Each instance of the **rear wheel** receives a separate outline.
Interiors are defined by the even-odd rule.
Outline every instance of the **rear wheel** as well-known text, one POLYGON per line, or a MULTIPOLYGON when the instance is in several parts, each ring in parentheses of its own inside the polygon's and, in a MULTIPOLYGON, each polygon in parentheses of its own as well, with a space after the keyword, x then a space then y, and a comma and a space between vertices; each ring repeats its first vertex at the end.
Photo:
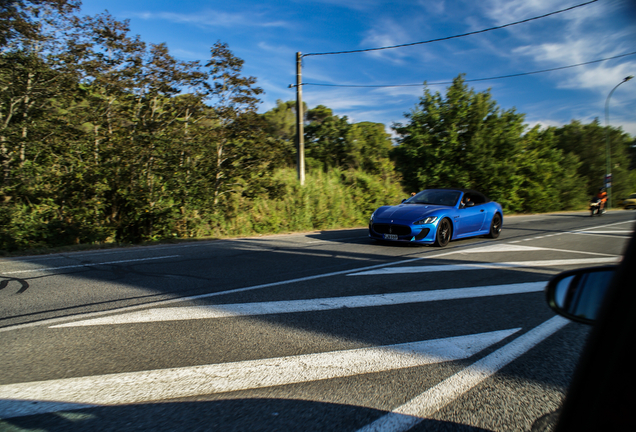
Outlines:
POLYGON ((493 217, 490 228, 490 233, 489 231, 488 237, 493 238, 493 239, 498 238, 502 229, 502 221, 501 216, 497 212, 493 217))
POLYGON ((435 241, 435 246, 442 247, 446 246, 449 242, 452 234, 452 228, 449 219, 443 218, 439 223, 437 229, 435 241))

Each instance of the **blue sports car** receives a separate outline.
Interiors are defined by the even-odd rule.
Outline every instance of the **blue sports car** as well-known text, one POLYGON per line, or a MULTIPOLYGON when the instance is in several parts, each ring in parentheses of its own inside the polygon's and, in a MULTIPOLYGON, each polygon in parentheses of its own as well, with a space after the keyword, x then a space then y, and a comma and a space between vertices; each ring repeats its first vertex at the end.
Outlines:
POLYGON ((422 243, 444 247, 452 240, 475 236, 486 235, 492 238, 497 238, 501 232, 503 220, 503 213, 501 205, 488 199, 485 195, 473 190, 459 189, 427 189, 405 200, 401 204, 394 206, 383 206, 374 211, 369 222, 369 235, 372 239, 388 241, 422 243))

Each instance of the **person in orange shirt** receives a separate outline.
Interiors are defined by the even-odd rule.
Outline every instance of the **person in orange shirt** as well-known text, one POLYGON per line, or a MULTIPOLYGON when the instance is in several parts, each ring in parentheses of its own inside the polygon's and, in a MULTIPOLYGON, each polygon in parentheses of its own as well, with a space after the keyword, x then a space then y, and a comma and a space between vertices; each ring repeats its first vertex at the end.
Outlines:
POLYGON ((601 202, 600 206, 600 210, 601 212, 605 212, 605 206, 607 199, 607 193, 603 187, 599 189, 599 191, 596 196, 601 202))

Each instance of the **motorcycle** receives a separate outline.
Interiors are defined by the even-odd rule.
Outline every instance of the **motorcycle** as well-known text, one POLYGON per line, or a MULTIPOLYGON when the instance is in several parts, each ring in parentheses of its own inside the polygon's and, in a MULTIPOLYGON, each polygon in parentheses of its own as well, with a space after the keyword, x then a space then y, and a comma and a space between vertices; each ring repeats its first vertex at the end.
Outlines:
POLYGON ((605 212, 604 208, 602 209, 601 210, 601 205, 603 201, 603 200, 597 197, 595 197, 590 201, 589 208, 591 212, 591 216, 595 216, 594 215, 596 212, 597 216, 601 216, 605 212))

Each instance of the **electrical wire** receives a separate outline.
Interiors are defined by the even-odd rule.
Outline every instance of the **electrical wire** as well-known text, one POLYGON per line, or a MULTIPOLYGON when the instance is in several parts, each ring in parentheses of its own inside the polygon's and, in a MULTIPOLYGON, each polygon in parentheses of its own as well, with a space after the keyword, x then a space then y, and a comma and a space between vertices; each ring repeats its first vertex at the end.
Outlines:
MULTIPOLYGON (((636 54, 636 51, 611 57, 586 62, 572 65, 558 67, 536 71, 519 73, 499 76, 486 78, 466 79, 465 82, 474 82, 494 80, 508 78, 523 76, 542 73, 560 70, 582 66, 619 58, 625 57, 636 54)), ((427 85, 427 86, 452 84, 454 81, 444 81, 442 82, 434 82, 430 83, 426 82, 418 84, 404 84, 382 85, 357 85, 335 84, 307 83, 302 83, 303 86, 308 86, 343 87, 379 88, 394 87, 411 87, 427 85)))
POLYGON ((464 37, 500 29, 540 19, 588 5, 599 0, 592 0, 587 2, 564 9, 556 11, 539 16, 518 21, 499 26, 489 28, 462 34, 418 42, 409 43, 391 46, 373 48, 334 52, 314 53, 303 54, 302 57, 315 56, 356 53, 383 50, 418 45, 464 37))

